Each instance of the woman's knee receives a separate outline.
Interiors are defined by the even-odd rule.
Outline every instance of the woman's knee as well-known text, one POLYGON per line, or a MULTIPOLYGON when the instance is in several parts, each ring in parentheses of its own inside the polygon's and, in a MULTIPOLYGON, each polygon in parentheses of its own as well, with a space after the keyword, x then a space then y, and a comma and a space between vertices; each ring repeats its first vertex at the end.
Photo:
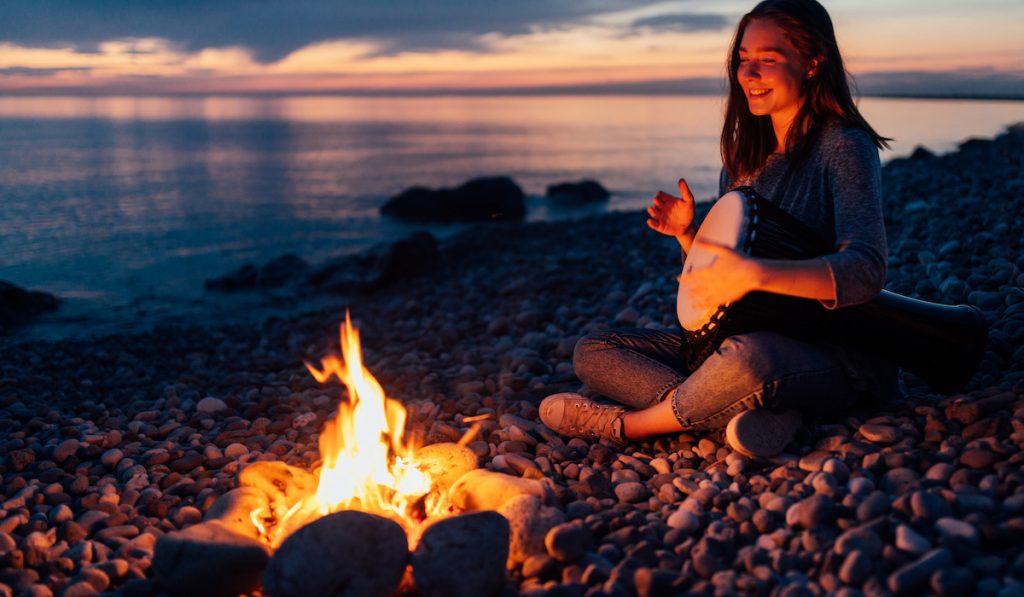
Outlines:
POLYGON ((594 358, 596 354, 611 347, 613 336, 611 332, 606 331, 590 332, 578 340, 575 345, 573 353, 573 365, 578 377, 581 370, 586 372, 589 366, 593 364, 594 358))
POLYGON ((778 335, 768 332, 753 332, 726 338, 712 356, 717 361, 716 366, 727 367, 733 376, 749 380, 753 383, 762 383, 778 373, 783 365, 780 361, 780 347, 777 341, 778 335))

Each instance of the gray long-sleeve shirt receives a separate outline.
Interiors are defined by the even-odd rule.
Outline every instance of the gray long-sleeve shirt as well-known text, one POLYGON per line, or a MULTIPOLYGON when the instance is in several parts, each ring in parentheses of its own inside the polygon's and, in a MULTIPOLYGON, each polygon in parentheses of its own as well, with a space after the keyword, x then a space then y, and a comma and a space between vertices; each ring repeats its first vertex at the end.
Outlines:
POLYGON ((881 203, 881 175, 878 151, 866 133, 859 129, 845 128, 836 121, 830 121, 823 126, 818 139, 804 164, 787 177, 789 162, 783 154, 772 154, 763 167, 749 180, 730 181, 723 170, 720 180, 719 196, 736 186, 748 185, 815 230, 835 248, 835 252, 823 257, 829 268, 835 291, 836 301, 821 301, 825 307, 832 309, 866 302, 878 294, 886 279, 887 249, 881 203))
MULTIPOLYGON (((884 286, 887 270, 887 248, 882 211, 881 172, 878 150, 863 130, 843 127, 837 120, 823 125, 818 139, 803 166, 788 175, 789 162, 783 154, 772 154, 762 168, 749 179, 730 181, 723 168, 719 186, 720 196, 736 186, 748 185, 812 228, 835 248, 835 252, 823 257, 829 268, 835 291, 836 301, 820 301, 827 308, 832 309, 866 302, 876 296, 884 286)), ((875 399, 893 397, 896 393, 896 367, 883 358, 854 347, 822 341, 822 348, 832 353, 842 364, 853 385, 875 399)))

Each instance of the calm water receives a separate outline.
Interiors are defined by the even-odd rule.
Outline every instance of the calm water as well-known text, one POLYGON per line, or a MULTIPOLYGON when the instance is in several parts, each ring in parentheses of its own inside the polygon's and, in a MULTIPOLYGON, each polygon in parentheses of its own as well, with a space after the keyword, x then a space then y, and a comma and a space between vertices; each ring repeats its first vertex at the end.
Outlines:
MULTIPOLYGON (((541 197, 547 184, 595 177, 614 193, 603 209, 642 208, 656 189, 673 190, 678 176, 687 176, 698 198, 714 195, 720 162, 716 148, 723 103, 716 97, 616 97, 436 98, 0 98, 0 279, 54 293, 66 299, 60 312, 26 333, 51 337, 147 324, 167 315, 198 314, 223 316, 246 305, 203 293, 202 280, 291 251, 315 264, 425 227, 379 218, 377 209, 390 196, 412 185, 453 186, 480 175, 511 175, 528 193, 529 220, 572 219, 588 211, 551 209, 541 197)), ((867 99, 861 103, 865 115, 880 132, 897 140, 883 159, 907 153, 920 144, 944 153, 969 136, 991 136, 1024 117, 1024 103, 867 99)), ((451 233, 457 226, 431 227, 438 236, 451 233)))

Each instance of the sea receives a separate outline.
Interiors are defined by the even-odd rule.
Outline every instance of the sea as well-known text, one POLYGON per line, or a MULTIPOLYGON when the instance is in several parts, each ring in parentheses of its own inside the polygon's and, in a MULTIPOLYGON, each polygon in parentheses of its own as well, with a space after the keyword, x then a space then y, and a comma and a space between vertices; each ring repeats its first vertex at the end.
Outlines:
MULTIPOLYGON (((675 193, 677 178, 685 177, 699 200, 714 198, 721 162, 717 148, 724 104, 721 98, 706 96, 635 96, 363 97, 0 97, 0 280, 58 295, 62 308, 15 332, 19 339, 58 339, 143 330, 167 321, 245 321, 268 306, 262 297, 231 296, 204 290, 203 281, 291 252, 315 265, 426 229, 442 240, 468 225, 410 223, 381 216, 378 209, 388 198, 411 186, 453 187, 478 176, 510 176, 527 193, 527 221, 570 221, 598 213, 643 209, 658 189, 675 193), (544 198, 547 185, 584 179, 597 180, 612 193, 608 201, 586 206, 561 206, 544 198)), ((878 132, 895 140, 882 159, 908 155, 918 145, 943 154, 970 137, 991 137, 1024 118, 1024 101, 863 98, 860 109, 878 132)))

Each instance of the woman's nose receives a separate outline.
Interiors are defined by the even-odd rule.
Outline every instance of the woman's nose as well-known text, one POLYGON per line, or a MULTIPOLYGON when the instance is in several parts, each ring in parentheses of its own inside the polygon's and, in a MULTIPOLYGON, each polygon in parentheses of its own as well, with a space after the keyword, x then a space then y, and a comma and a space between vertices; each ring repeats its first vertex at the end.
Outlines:
POLYGON ((752 61, 740 65, 738 72, 738 77, 745 79, 754 79, 759 77, 759 71, 752 61))

